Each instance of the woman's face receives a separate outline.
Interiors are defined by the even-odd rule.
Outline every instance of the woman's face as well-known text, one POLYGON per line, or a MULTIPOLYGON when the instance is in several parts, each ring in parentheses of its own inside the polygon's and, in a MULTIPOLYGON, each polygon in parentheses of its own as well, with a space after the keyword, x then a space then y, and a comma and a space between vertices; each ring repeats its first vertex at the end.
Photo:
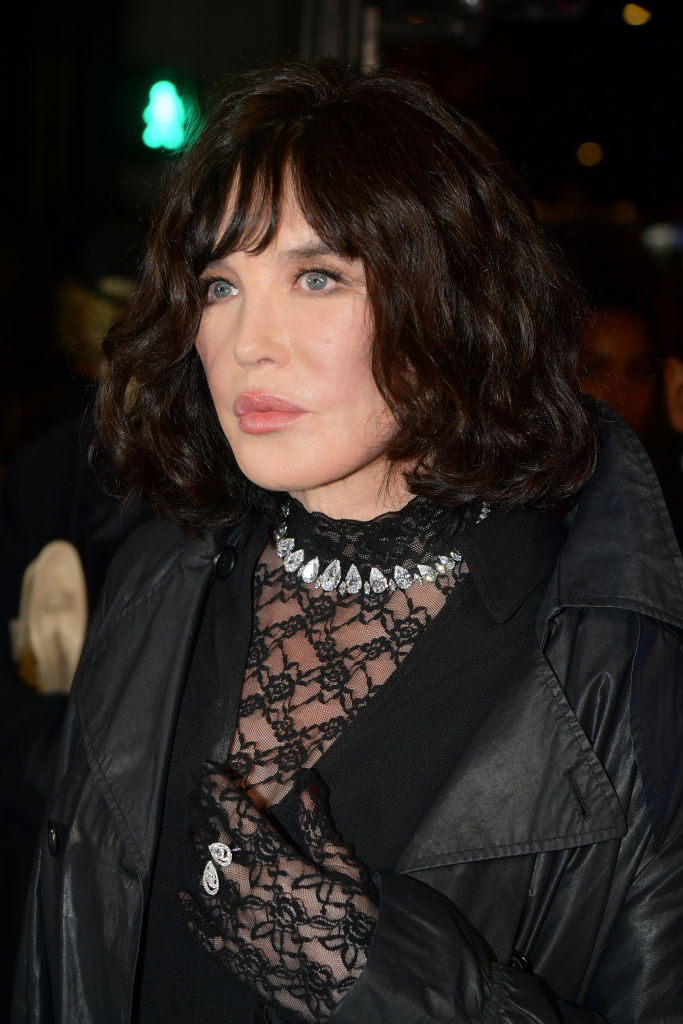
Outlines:
POLYGON ((399 508, 409 497, 401 482, 387 494, 383 490, 387 462, 382 452, 396 425, 377 389, 370 368, 372 321, 362 261, 342 258, 330 251, 310 227, 292 198, 286 198, 277 233, 268 247, 256 255, 239 250, 208 266, 203 276, 205 304, 196 341, 220 423, 242 471, 252 482, 267 489, 290 492, 308 508, 336 517, 369 518, 388 508, 399 508))

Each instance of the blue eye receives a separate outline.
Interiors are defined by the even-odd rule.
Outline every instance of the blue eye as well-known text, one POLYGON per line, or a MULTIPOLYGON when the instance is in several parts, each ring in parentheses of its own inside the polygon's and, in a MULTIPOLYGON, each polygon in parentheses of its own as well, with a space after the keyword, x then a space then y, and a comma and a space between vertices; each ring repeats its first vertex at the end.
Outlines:
POLYGON ((307 289, 312 290, 323 290, 326 286, 329 280, 328 275, 317 271, 306 273, 304 280, 307 289))
POLYGON ((214 302, 227 297, 231 297, 238 294, 238 289, 231 283, 223 279, 218 279, 209 282, 207 288, 206 295, 208 303, 214 302))

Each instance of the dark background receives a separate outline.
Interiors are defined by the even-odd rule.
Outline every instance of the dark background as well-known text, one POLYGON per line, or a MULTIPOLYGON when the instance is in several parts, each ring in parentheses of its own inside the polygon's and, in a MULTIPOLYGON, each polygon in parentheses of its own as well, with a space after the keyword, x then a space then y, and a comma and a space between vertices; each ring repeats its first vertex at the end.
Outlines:
POLYGON ((73 0, 58 6, 37 0, 6 39, 5 129, 2 236, 3 331, 0 343, 0 471, 15 452, 83 399, 64 355, 54 340, 54 292, 67 274, 94 289, 103 274, 133 275, 164 165, 172 156, 142 146, 142 114, 152 82, 166 76, 200 103, 230 75, 292 54, 359 57, 371 23, 381 63, 426 79, 451 102, 483 124, 524 177, 548 227, 558 237, 594 301, 629 301, 646 312, 662 352, 672 351, 681 342, 681 241, 683 218, 683 152, 680 140, 683 87, 680 3, 643 1, 653 17, 639 28, 624 24, 621 4, 612 0, 455 0, 418 4, 384 1, 368 11, 362 3, 325 0, 262 0, 252 4, 213 0, 73 0), (605 154, 597 167, 582 167, 575 158, 578 145, 597 141, 605 154), (642 243, 661 224, 667 225, 662 244, 656 251, 642 243))

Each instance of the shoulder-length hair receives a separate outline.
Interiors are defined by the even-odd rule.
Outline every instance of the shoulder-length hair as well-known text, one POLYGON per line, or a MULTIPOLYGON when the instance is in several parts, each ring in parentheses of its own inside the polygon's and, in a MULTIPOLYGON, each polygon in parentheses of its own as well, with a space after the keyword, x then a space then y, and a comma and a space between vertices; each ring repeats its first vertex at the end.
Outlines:
POLYGON ((99 394, 97 416, 102 441, 114 464, 120 493, 138 492, 151 508, 189 528, 239 518, 251 507, 270 513, 281 498, 256 488, 240 473, 218 421, 194 344, 203 305, 199 278, 208 263, 236 250, 261 251, 277 231, 284 182, 292 182, 304 216, 323 242, 342 255, 363 260, 374 323, 372 370, 378 388, 396 419, 396 431, 386 450, 388 460, 412 467, 404 475, 411 491, 452 507, 482 500, 506 508, 559 506, 574 494, 591 472, 595 454, 594 432, 578 397, 576 374, 581 310, 577 291, 507 164, 482 130, 446 106, 425 85, 383 72, 367 72, 329 62, 292 62, 252 74, 217 103, 196 142, 174 168, 154 220, 135 302, 105 342, 107 365, 99 394))

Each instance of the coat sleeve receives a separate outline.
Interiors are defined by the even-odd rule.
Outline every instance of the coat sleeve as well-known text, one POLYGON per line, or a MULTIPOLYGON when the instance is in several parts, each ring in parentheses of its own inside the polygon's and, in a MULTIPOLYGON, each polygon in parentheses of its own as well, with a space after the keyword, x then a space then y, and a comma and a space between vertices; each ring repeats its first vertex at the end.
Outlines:
POLYGON ((589 1010, 570 1006, 556 999, 541 979, 529 973, 496 962, 484 940, 447 897, 416 879, 389 872, 378 872, 375 878, 381 893, 380 914, 365 970, 330 1019, 330 1024, 602 1024, 603 1018, 589 1010))
MULTIPOLYGON (((13 1024, 51 1024, 56 1018, 53 1002, 53 983, 51 959, 44 925, 46 910, 44 903, 46 885, 49 890, 55 907, 59 906, 54 890, 58 882, 55 865, 46 865, 47 851, 47 815, 43 814, 37 851, 35 856, 29 890, 27 896, 21 939, 18 948, 11 1020, 13 1024)), ((60 779, 67 757, 66 752, 76 728, 73 703, 69 703, 65 717, 59 767, 55 774, 56 779, 60 779)))
POLYGON ((653 840, 609 936, 609 942, 601 958, 588 995, 591 1004, 600 1008, 607 993, 610 1024, 625 1020, 656 1024, 680 1024, 683 1018, 683 835, 679 830, 656 848, 653 840))
MULTIPOLYGON (((587 998, 597 1009, 604 1005, 610 1022, 632 1021, 671 1024, 683 1021, 683 647, 678 633, 657 627, 650 619, 640 618, 640 644, 632 669, 631 734, 635 757, 644 792, 644 801, 650 834, 640 857, 631 857, 631 881, 596 968, 587 998)), ((623 859, 628 860, 628 851, 624 848, 623 859)))
MULTIPOLYGON (((53 990, 56 982, 53 974, 55 966, 45 925, 46 916, 61 912, 61 896, 57 890, 60 883, 57 865, 61 859, 52 858, 48 852, 47 835, 48 815, 44 807, 41 817, 38 846, 35 855, 25 909, 21 938, 18 946, 11 1017, 12 1024, 50 1024, 57 1019, 53 998, 53 990)), ((67 701, 62 723, 59 749, 51 764, 52 778, 53 794, 74 760, 83 753, 75 702, 72 694, 67 701)), ((104 602, 101 598, 91 621, 81 663, 87 658, 88 649, 101 627, 104 614, 104 602)))
POLYGON ((19 948, 15 988, 10 1024, 49 1024, 55 1020, 48 959, 45 948, 41 920, 40 894, 38 884, 42 851, 39 851, 28 898, 21 944, 19 948))

